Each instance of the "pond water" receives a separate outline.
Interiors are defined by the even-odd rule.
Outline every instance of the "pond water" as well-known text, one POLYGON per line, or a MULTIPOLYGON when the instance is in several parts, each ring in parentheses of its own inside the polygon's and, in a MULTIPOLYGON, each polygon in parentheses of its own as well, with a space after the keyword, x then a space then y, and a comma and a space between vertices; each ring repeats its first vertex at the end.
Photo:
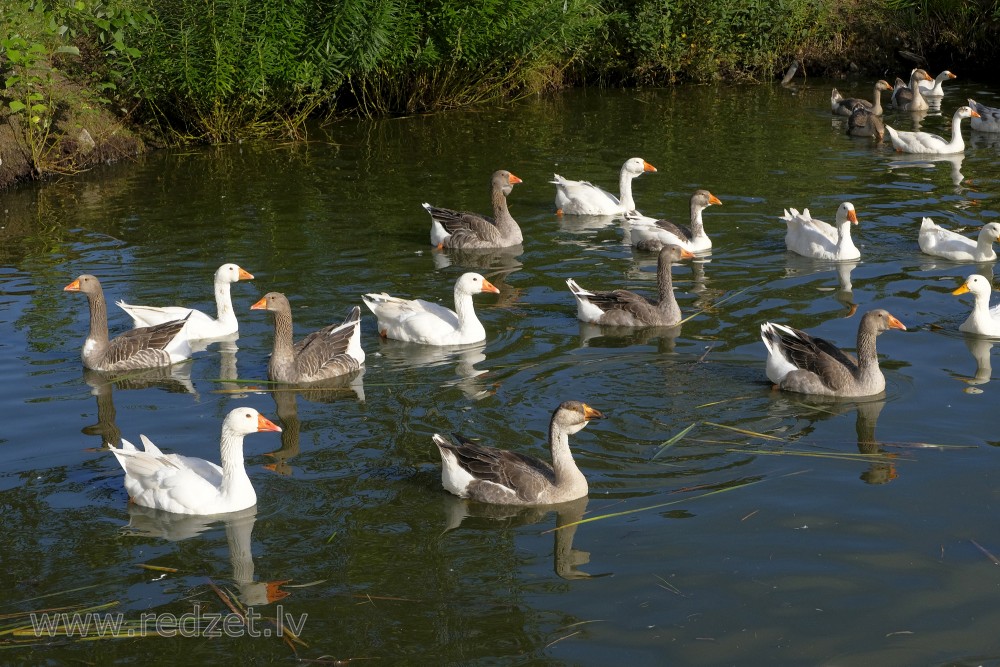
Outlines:
MULTIPOLYGON (((348 120, 311 132, 309 141, 159 152, 60 181, 2 193, 0 241, 0 366, 3 370, 0 488, 5 629, 26 624, 26 612, 62 607, 120 614, 130 630, 144 614, 228 613, 223 595, 274 619, 303 620, 298 643, 271 637, 125 638, 88 641, 5 634, 2 662, 130 661, 147 663, 372 659, 387 664, 979 664, 1000 662, 1000 495, 996 424, 1000 381, 992 381, 992 342, 958 334, 972 299, 949 294, 971 273, 993 268, 940 261, 921 254, 915 241, 921 216, 967 233, 996 218, 1000 137, 974 133, 963 157, 935 160, 901 156, 845 134, 845 120, 829 114, 830 86, 865 97, 871 84, 810 80, 797 88, 701 86, 635 91, 582 90, 495 108, 377 121, 348 120), (366 370, 349 385, 296 395, 264 384, 273 330, 268 315, 248 308, 268 290, 288 294, 299 334, 339 321, 370 290, 449 302, 455 278, 478 269, 502 291, 475 297, 487 344, 457 351, 380 341, 370 312, 362 311, 366 370), (616 221, 555 216, 551 174, 590 179, 613 190, 622 161, 640 155, 659 169, 633 183, 643 213, 685 221, 691 191, 706 187, 724 203, 704 212, 715 252, 673 268, 678 299, 688 320, 678 331, 604 331, 580 325, 566 277, 588 287, 654 291, 655 255, 630 250, 616 221), (231 289, 242 330, 237 342, 214 344, 168 376, 139 374, 115 382, 83 371, 79 356, 88 321, 85 299, 61 289, 82 272, 99 276, 110 301, 213 308, 210 277, 221 263, 232 261, 256 275, 231 289), (443 492, 432 432, 457 432, 544 458, 547 421, 558 402, 583 400, 608 416, 570 439, 578 462, 590 483, 589 499, 552 509, 512 511, 467 504, 443 492), (203 520, 142 512, 128 505, 120 468, 103 442, 145 434, 165 450, 217 460, 221 419, 240 404, 252 406, 284 427, 283 434, 253 434, 244 443, 259 505, 236 516, 203 520), (852 348, 859 318, 853 309, 886 308, 909 327, 878 339, 888 391, 870 400, 830 402, 771 391, 758 325, 779 320, 852 348), (521 177, 508 201, 525 234, 523 253, 455 257, 431 251, 423 203, 487 211, 489 174, 500 167, 521 177), (782 208, 806 208, 828 221, 844 199, 856 204, 861 261, 838 267, 785 254, 782 208)), ((967 82, 949 84, 943 106, 920 119, 888 111, 890 125, 947 133, 952 111, 969 96, 999 107, 998 90, 967 82)), ((111 306, 112 334, 130 326, 124 313, 111 306)))

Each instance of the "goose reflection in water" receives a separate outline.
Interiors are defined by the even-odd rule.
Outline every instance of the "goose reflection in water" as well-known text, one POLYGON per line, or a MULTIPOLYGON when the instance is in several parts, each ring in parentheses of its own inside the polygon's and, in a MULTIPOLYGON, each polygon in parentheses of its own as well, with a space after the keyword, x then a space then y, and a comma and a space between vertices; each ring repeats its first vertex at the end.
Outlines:
POLYGON ((109 443, 115 446, 121 446, 121 432, 116 423, 116 410, 112 393, 115 389, 122 390, 157 388, 173 393, 185 393, 196 394, 191 378, 193 359, 181 363, 168 366, 124 372, 108 372, 85 369, 83 376, 97 402, 97 423, 86 427, 81 431, 87 435, 93 435, 102 437, 102 447, 106 447, 109 443))
POLYGON ((982 390, 974 390, 975 387, 989 383, 992 378, 991 352, 996 340, 967 334, 963 337, 965 343, 976 364, 975 376, 959 378, 970 386, 966 389, 966 393, 977 393, 982 390))
POLYGON ((160 538, 175 542, 197 537, 212 528, 219 522, 224 523, 233 581, 239 590, 239 600, 246 606, 258 606, 270 604, 287 597, 289 593, 279 588, 286 581, 256 581, 251 541, 257 510, 256 506, 228 514, 201 516, 177 514, 140 506, 129 503, 129 524, 121 529, 128 535, 160 538))
MULTIPOLYGON (((377 353, 371 356, 375 358, 381 357, 380 364, 393 366, 397 370, 403 368, 429 368, 437 366, 449 366, 453 364, 456 378, 443 381, 441 385, 458 388, 468 400, 477 401, 495 394, 495 386, 483 376, 489 373, 489 369, 480 369, 475 366, 486 360, 486 342, 459 346, 443 346, 421 345, 385 339, 380 339, 377 353)), ((374 361, 370 357, 369 364, 374 361)))
POLYGON ((553 505, 524 507, 520 506, 487 504, 467 500, 448 494, 441 494, 445 518, 444 533, 461 528, 465 530, 481 529, 495 531, 501 521, 505 527, 525 526, 541 522, 551 512, 556 512, 553 553, 553 571, 563 579, 584 579, 606 576, 612 573, 591 575, 578 568, 590 561, 590 552, 574 549, 573 544, 578 526, 574 525, 582 519, 586 511, 589 498, 585 496, 572 501, 553 505))
POLYGON ((965 156, 965 152, 961 153, 936 155, 928 154, 892 153, 889 158, 887 165, 890 172, 914 169, 936 169, 937 163, 946 163, 949 170, 952 183, 956 188, 956 193, 962 193, 965 188, 961 187, 965 178, 961 170, 965 156))
POLYGON ((282 475, 290 475, 294 471, 288 461, 300 453, 301 422, 298 415, 297 400, 299 396, 310 402, 331 404, 343 400, 365 401, 363 379, 366 368, 362 368, 351 373, 326 380, 314 385, 273 385, 269 392, 276 403, 276 413, 282 425, 281 448, 265 455, 274 458, 274 463, 264 464, 264 468, 282 475))
POLYGON ((860 264, 860 260, 836 261, 817 260, 805 257, 789 252, 786 256, 786 266, 785 273, 786 277, 790 277, 810 275, 831 271, 836 275, 838 283, 836 288, 817 288, 821 291, 834 291, 834 298, 844 306, 846 310, 844 317, 850 317, 854 315, 858 307, 853 298, 853 291, 852 272, 860 264))
POLYGON ((875 432, 879 416, 886 403, 884 395, 869 399, 840 399, 832 397, 811 396, 807 398, 783 395, 774 396, 774 406, 780 408, 781 413, 792 414, 800 418, 813 420, 813 424, 805 428, 800 434, 802 441, 807 442, 806 438, 813 430, 815 423, 828 418, 844 415, 853 409, 856 413, 855 426, 857 451, 873 460, 867 469, 858 476, 864 482, 874 485, 887 484, 898 477, 898 472, 894 463, 896 453, 887 453, 875 436, 875 432))

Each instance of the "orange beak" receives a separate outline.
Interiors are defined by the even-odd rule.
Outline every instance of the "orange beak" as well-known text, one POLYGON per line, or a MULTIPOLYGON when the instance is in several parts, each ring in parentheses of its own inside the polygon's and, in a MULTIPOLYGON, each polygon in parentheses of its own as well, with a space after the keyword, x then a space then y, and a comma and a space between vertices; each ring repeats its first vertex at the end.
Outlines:
POLYGON ((269 431, 276 432, 281 432, 282 429, 262 415, 258 414, 258 423, 257 432, 269 431))
POLYGON ((709 194, 709 205, 720 205, 723 203, 718 198, 710 193, 709 194))
POLYGON ((266 594, 268 603, 273 603, 286 597, 291 593, 281 590, 280 586, 291 580, 282 580, 280 581, 274 581, 266 583, 266 594))
POLYGON ((924 72, 925 79, 923 80, 932 81, 935 79, 928 74, 928 73, 924 72))
POLYGON ((858 221, 857 215, 855 210, 849 210, 847 216, 850 221, 855 225, 859 224, 858 221))
POLYGON ((686 259, 690 259, 695 257, 695 255, 691 252, 687 250, 682 248, 681 251, 681 258, 686 259))
POLYGON ((242 268, 239 268, 239 272, 238 277, 239 280, 250 280, 254 279, 254 276, 242 268))
POLYGON ((974 117, 981 118, 981 116, 976 110, 972 110, 971 112, 971 116, 974 117))
POLYGON ((963 283, 963 284, 952 292, 953 295, 959 295, 964 294, 970 292, 970 290, 967 283, 963 283))
POLYGON ((600 419, 605 417, 602 413, 586 404, 583 405, 584 411, 584 416, 586 420, 595 419, 600 419))
POLYGON ((249 309, 266 309, 266 297, 262 297, 259 301, 253 304, 249 309))
POLYGON ((644 160, 643 165, 644 171, 649 172, 656 172, 657 170, 654 166, 649 163, 645 161, 644 160))
POLYGON ((483 282, 481 289, 482 292, 487 292, 500 294, 500 290, 487 280, 484 277, 483 282))
POLYGON ((80 283, 79 279, 76 279, 65 287, 64 286, 64 291, 80 291, 80 283))
POLYGON ((524 182, 520 178, 511 173, 509 177, 509 183, 513 185, 514 184, 518 184, 524 182))
POLYGON ((949 71, 947 76, 948 76, 949 79, 952 79, 957 78, 957 75, 955 75, 949 71))
POLYGON ((888 324, 890 328, 906 331, 907 329, 903 323, 893 316, 889 314, 888 319, 888 324))

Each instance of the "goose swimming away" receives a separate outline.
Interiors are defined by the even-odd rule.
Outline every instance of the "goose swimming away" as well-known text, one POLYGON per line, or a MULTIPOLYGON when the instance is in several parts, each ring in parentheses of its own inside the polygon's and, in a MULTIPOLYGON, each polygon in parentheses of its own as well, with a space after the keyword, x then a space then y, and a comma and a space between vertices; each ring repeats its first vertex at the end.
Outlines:
POLYGON ((455 434, 456 443, 439 434, 433 434, 432 439, 437 446, 442 460, 442 483, 445 489, 458 496, 486 503, 510 505, 545 505, 570 501, 587 495, 589 490, 587 480, 576 464, 569 447, 568 436, 576 433, 586 427, 590 420, 605 417, 602 413, 581 402, 565 401, 554 411, 549 428, 549 441, 552 459, 552 464, 525 454, 482 445, 455 434))
POLYGON ((144 435, 140 436, 145 450, 140 450, 123 438, 121 448, 110 447, 125 473, 124 485, 131 502, 147 507, 182 514, 208 515, 232 512, 248 508, 256 504, 256 493, 245 470, 243 448, 244 435, 262 431, 281 432, 280 428, 252 408, 242 407, 231 411, 223 422, 220 441, 221 466, 203 459, 175 454, 165 454, 144 435))

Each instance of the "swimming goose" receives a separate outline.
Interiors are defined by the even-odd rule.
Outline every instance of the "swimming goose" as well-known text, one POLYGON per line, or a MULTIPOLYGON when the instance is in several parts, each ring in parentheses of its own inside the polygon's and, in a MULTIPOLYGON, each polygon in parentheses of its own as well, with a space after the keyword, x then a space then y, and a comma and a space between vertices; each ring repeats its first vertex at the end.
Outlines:
POLYGON ((961 106, 955 111, 952 121, 952 139, 947 141, 938 135, 926 132, 914 132, 898 131, 887 124, 886 128, 894 147, 898 152, 932 154, 943 154, 960 153, 964 151, 965 145, 960 126, 961 118, 978 117, 979 113, 968 106, 961 106))
POLYGON ((702 252, 711 249, 712 243, 703 228, 702 211, 710 205, 719 205, 723 203, 707 190, 699 189, 692 196, 690 202, 690 227, 676 224, 667 220, 654 220, 650 218, 629 219, 631 243, 644 250, 659 250, 657 240, 661 244, 675 244, 692 253, 702 252))
POLYGON ((896 109, 914 111, 926 110, 929 106, 922 94, 919 85, 920 81, 934 81, 924 69, 917 69, 912 70, 908 86, 898 87, 893 90, 892 102, 896 109))
POLYGON ((867 396, 881 393, 885 387, 885 379, 879 367, 876 349, 876 336, 890 328, 907 330, 901 322, 885 310, 880 309, 867 312, 860 321, 857 337, 857 358, 843 351, 825 340, 784 325, 768 322, 761 325, 761 337, 768 351, 766 376, 782 390, 808 394, 851 397, 867 396))
POLYGON ((432 440, 438 447, 442 462, 442 483, 445 489, 457 496, 487 503, 511 505, 545 505, 575 500, 588 494, 587 480, 577 466, 569 449, 568 436, 582 430, 590 420, 605 417, 602 413, 581 402, 565 401, 554 411, 549 428, 549 440, 552 458, 551 465, 532 456, 481 445, 455 433, 457 444, 439 434, 434 434, 432 440))
POLYGON ((290 305, 285 295, 277 292, 269 292, 250 308, 273 312, 275 331, 272 353, 268 365, 268 376, 271 381, 290 383, 309 383, 341 376, 359 369, 365 361, 365 354, 360 343, 360 307, 354 306, 343 323, 330 325, 309 335, 293 345, 293 324, 290 305))
POLYGON ((831 100, 832 113, 836 115, 849 116, 856 108, 861 107, 880 117, 883 113, 883 108, 881 102, 881 91, 890 91, 894 88, 884 80, 879 80, 874 84, 873 98, 874 102, 870 102, 862 98, 844 98, 836 88, 832 89, 831 100))
POLYGON ((930 82, 923 80, 919 81, 918 84, 922 95, 926 97, 940 97, 944 95, 942 84, 945 80, 958 78, 958 77, 946 69, 940 73, 930 82))
POLYGON ((523 181, 506 170, 497 170, 491 178, 491 196, 493 208, 493 218, 470 212, 435 207, 426 202, 422 205, 432 217, 431 244, 439 248, 492 248, 513 246, 522 243, 523 239, 520 228, 509 212, 506 200, 514 185, 523 181))
POLYGON ((1000 132, 1000 108, 990 107, 979 103, 970 98, 968 100, 969 106, 979 114, 979 116, 973 116, 970 122, 973 129, 982 132, 991 132, 995 133, 1000 132))
POLYGON ((853 242, 850 232, 851 224, 858 224, 855 208, 851 202, 843 202, 838 208, 834 226, 812 217, 808 209, 804 209, 801 214, 795 209, 785 209, 782 219, 787 225, 785 241, 788 250, 800 255, 817 259, 834 260, 852 260, 860 258, 860 252, 853 242))
POLYGON ((693 254, 675 245, 667 245, 660 251, 657 268, 657 279, 659 300, 655 301, 627 290, 601 291, 589 291, 582 288, 571 278, 566 281, 577 302, 578 317, 581 321, 604 325, 636 327, 651 326, 674 326, 681 321, 681 312, 674 295, 671 271, 671 264, 683 258, 694 258, 693 254))
POLYGON ((996 305, 991 308, 989 302, 992 289, 989 279, 977 274, 971 274, 963 285, 953 291, 953 296, 971 292, 975 298, 973 309, 969 317, 959 326, 959 331, 991 337, 1000 337, 1000 305, 996 305))
POLYGON ((455 312, 441 305, 420 299, 406 300, 383 293, 379 294, 371 293, 363 296, 364 303, 377 316, 379 333, 382 337, 411 342, 433 345, 459 345, 478 342, 486 338, 485 330, 475 314, 472 295, 482 292, 499 293, 498 289, 480 274, 469 272, 459 277, 454 286, 455 312))
POLYGON ((854 109, 848 119, 848 123, 847 134, 851 136, 864 137, 872 137, 878 142, 883 142, 885 131, 885 125, 882 118, 869 110, 859 106, 854 109))
POLYGON ((64 288, 64 291, 81 292, 87 296, 90 313, 90 329, 81 354, 83 363, 86 368, 99 371, 115 371, 132 370, 165 366, 179 362, 192 356, 189 340, 183 330, 186 323, 183 319, 153 326, 129 330, 109 340, 106 300, 99 280, 93 275, 83 274, 64 288))
POLYGON ((109 447, 125 472, 124 485, 131 502, 147 507, 182 514, 205 515, 226 513, 245 509, 256 504, 256 494, 244 467, 243 440, 246 434, 263 431, 281 432, 280 428, 252 408, 242 407, 231 411, 223 422, 220 442, 221 466, 203 459, 173 454, 165 454, 144 435, 140 436, 145 450, 140 450, 123 438, 121 448, 109 447))
POLYGON ((992 222, 981 227, 977 241, 946 229, 933 222, 931 218, 923 217, 917 240, 921 251, 927 254, 961 262, 973 261, 978 262, 995 261, 997 257, 992 244, 1000 240, 1000 223, 992 222))
POLYGON ((135 327, 150 326, 170 321, 187 318, 186 334, 188 338, 195 339, 217 338, 238 332, 238 322, 233 309, 230 291, 230 285, 241 280, 250 280, 255 277, 234 263, 227 263, 219 267, 214 276, 214 289, 218 316, 214 318, 198 310, 181 307, 160 307, 133 305, 120 301, 115 303, 132 318, 135 327))
POLYGON ((646 172, 657 172, 656 168, 641 158, 635 156, 624 163, 620 172, 619 187, 620 199, 587 181, 578 181, 566 179, 555 173, 552 183, 556 185, 555 207, 557 215, 617 215, 635 212, 635 205, 632 193, 632 180, 646 172))

